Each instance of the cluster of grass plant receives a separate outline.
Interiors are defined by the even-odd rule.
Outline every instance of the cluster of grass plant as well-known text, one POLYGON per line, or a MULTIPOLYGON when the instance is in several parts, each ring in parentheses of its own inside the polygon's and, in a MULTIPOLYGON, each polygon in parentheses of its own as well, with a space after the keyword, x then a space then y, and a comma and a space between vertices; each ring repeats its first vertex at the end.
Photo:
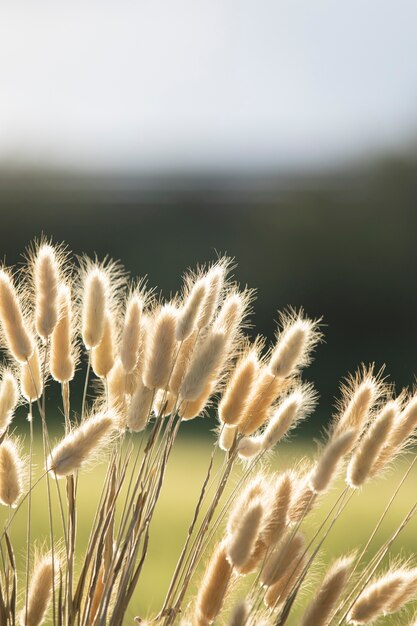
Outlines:
POLYGON ((268 469, 275 447, 314 409, 317 398, 313 386, 301 377, 321 336, 319 321, 308 319, 302 311, 282 314, 274 344, 268 350, 262 337, 250 342, 245 332, 253 291, 240 289, 230 278, 231 262, 225 258, 186 274, 183 289, 168 302, 158 299, 142 280, 131 282, 119 263, 82 258, 75 264, 66 250, 43 239, 30 247, 24 268, 16 272, 4 267, 0 271, 0 324, 8 365, 3 368, 0 385, 0 503, 10 510, 0 535, 0 626, 39 626, 49 617, 54 626, 118 626, 129 623, 128 612, 147 561, 154 518, 181 424, 205 414, 214 405, 218 416, 216 437, 194 512, 184 533, 184 542, 159 612, 135 622, 160 625, 205 626, 215 623, 282 626, 301 613, 300 626, 367 624, 399 612, 417 598, 417 565, 399 557, 385 567, 385 559, 392 546, 417 511, 417 501, 375 551, 376 536, 416 462, 413 457, 363 546, 338 555, 317 582, 317 564, 327 538, 362 485, 382 475, 412 440, 417 424, 417 396, 405 391, 395 398, 394 389, 371 367, 362 367, 344 383, 337 411, 313 460, 294 459, 290 469, 268 469), (78 528, 85 525, 78 487, 95 460, 106 458, 105 476, 97 486, 98 502, 85 550, 79 551, 78 528), (53 380, 62 386, 63 434, 58 442, 51 442, 49 415, 58 411, 46 402, 46 390, 53 380), (44 494, 49 531, 46 537, 34 536, 32 501, 41 490, 44 494), (13 530, 24 510, 26 514, 24 569, 16 565, 13 530), (70 390, 79 362, 87 365, 81 406, 73 406, 70 390), (27 404, 28 432, 16 435, 12 418, 19 402, 27 404), (305 527, 311 513, 329 502, 325 495, 336 484, 340 490, 319 523, 305 527), (34 419, 42 425, 42 454, 34 443, 34 419), (308 581, 318 587, 306 607, 302 591, 308 581), (204 575, 198 574, 200 562, 207 561, 204 575))

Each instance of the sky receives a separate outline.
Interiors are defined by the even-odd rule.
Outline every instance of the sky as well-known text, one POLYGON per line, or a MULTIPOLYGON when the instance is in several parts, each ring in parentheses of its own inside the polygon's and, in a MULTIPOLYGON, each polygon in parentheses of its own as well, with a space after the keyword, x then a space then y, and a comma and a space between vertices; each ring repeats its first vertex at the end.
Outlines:
POLYGON ((397 148, 405 142, 412 145, 417 135, 417 3, 413 0, 161 0, 36 0, 1 0, 0 13, 0 162, 98 169, 188 170, 310 166, 347 159, 359 154, 397 148))

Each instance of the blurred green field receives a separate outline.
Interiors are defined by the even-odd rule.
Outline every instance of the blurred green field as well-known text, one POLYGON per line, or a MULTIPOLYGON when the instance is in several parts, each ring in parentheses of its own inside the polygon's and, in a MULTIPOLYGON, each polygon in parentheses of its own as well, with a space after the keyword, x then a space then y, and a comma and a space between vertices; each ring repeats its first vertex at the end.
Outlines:
MULTIPOLYGON (((133 616, 140 615, 143 619, 154 614, 160 608, 174 567, 186 535, 187 529, 205 474, 211 450, 210 440, 181 436, 174 448, 164 486, 151 529, 149 554, 125 624, 133 624, 133 616)), ((314 579, 319 580, 324 564, 333 557, 363 546, 370 532, 409 462, 403 458, 389 475, 366 486, 361 492, 356 494, 326 540, 319 562, 315 567, 314 579)), ((78 553, 79 563, 85 549, 90 525, 100 493, 105 467, 103 463, 93 469, 80 474, 78 504, 78 553)), ((417 492, 415 487, 417 475, 415 470, 409 477, 378 534, 374 549, 386 538, 414 502, 417 492)), ((32 545, 47 545, 49 530, 46 502, 46 488, 43 481, 33 492, 33 508, 32 545)), ((20 573, 21 592, 24 585, 24 567, 26 551, 26 505, 19 509, 13 524, 12 539, 20 573)), ((295 441, 282 445, 271 458, 271 468, 276 471, 294 464, 295 460, 312 453, 313 448, 295 441)), ((391 556, 412 554, 417 548, 416 536, 417 522, 413 520, 392 547, 391 556)), ((321 506, 310 516, 308 523, 304 524, 306 536, 310 535, 329 510, 340 492, 341 483, 323 499, 321 506)), ((233 595, 237 597, 248 583, 247 579, 239 581, 233 595)), ((312 591, 313 585, 309 583, 303 591, 304 602, 312 591)), ((60 531, 60 520, 55 500, 55 528, 60 531)), ((220 467, 223 455, 217 452, 214 473, 220 467)), ((295 611, 287 625, 294 626, 298 623, 297 617, 299 613, 295 611)), ((37 444, 37 472, 41 471, 40 448, 37 444)), ((230 484, 230 490, 236 484, 240 470, 237 469, 230 484)), ((381 624, 406 624, 397 620, 384 619, 381 624)), ((8 512, 2 508, 0 521, 2 525, 7 518, 8 512)), ((191 589, 191 595, 198 584, 198 575, 191 589)), ((61 492, 64 493, 64 483, 59 481, 61 492)))

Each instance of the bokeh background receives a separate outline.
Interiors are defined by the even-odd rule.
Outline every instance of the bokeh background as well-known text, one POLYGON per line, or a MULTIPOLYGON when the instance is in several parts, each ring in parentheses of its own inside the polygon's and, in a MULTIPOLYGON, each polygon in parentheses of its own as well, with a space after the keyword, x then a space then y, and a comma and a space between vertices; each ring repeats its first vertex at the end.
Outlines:
MULTIPOLYGON (((35 3, 3 0, 0 8, 0 257, 8 266, 18 262, 29 241, 43 233, 58 242, 65 241, 74 253, 120 258, 133 276, 144 276, 167 297, 181 286, 181 273, 224 252, 236 259, 235 278, 258 291, 252 318, 255 331, 273 340, 279 309, 303 307, 308 315, 323 318, 325 338, 307 375, 315 383, 321 398, 317 414, 301 431, 300 455, 330 417, 340 380, 364 361, 384 370, 399 390, 414 383, 417 364, 417 4, 412 0, 351 0, 347 2, 296 0, 138 0, 74 0, 70 3, 39 0, 35 3)), ((206 469, 201 460, 210 448, 209 432, 215 422, 209 419, 187 424, 187 432, 201 438, 191 446, 180 441, 156 523, 147 574, 134 600, 131 615, 159 608, 206 469)), ((328 545, 329 554, 345 551, 364 540, 400 474, 395 472, 382 488, 363 493, 328 545)), ((415 552, 415 525, 394 549, 415 552)), ((90 512, 95 478, 88 474, 84 486, 86 515, 90 512)), ((415 489, 409 487, 394 511, 398 518, 415 489)), ((47 534, 47 519, 40 514, 36 521, 40 536, 47 534)), ((23 515, 18 556, 23 564, 25 551, 23 515)), ((88 526, 80 525, 80 544, 86 543, 88 526)))

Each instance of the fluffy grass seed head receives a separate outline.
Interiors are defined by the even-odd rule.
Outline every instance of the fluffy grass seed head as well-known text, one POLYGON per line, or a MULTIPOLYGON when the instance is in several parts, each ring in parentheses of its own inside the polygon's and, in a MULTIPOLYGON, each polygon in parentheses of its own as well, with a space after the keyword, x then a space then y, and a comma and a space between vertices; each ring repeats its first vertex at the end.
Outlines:
POLYGON ((224 331, 219 331, 212 329, 202 341, 198 343, 194 350, 180 389, 180 394, 184 401, 193 401, 200 397, 209 382, 217 377, 228 356, 228 338, 224 331))
POLYGON ((137 387, 131 399, 127 414, 127 427, 134 432, 140 432, 145 429, 151 414, 154 395, 154 391, 146 387, 140 379, 137 386, 137 387))
POLYGON ((385 610, 386 613, 394 613, 402 609, 407 603, 416 599, 417 595, 417 567, 412 568, 405 568, 405 579, 403 587, 393 598, 385 610))
POLYGON ((408 444, 410 439, 415 433, 417 426, 417 395, 415 395, 410 398, 401 412, 395 418, 391 432, 387 441, 387 448, 391 451, 395 451, 401 449, 408 444))
POLYGON ((398 405, 396 401, 389 401, 383 408, 373 422, 357 448, 353 454, 347 469, 347 483, 353 488, 357 488, 363 485, 371 475, 373 467, 382 449, 386 443, 393 424, 398 414, 398 405))
POLYGON ((303 519, 313 508, 318 495, 313 490, 310 485, 310 477, 312 470, 312 465, 304 459, 299 465, 299 466, 293 469, 293 485, 291 503, 288 513, 288 518, 290 523, 296 523, 303 519))
POLYGON ((126 404, 126 374, 122 364, 120 358, 117 358, 107 378, 107 387, 109 406, 122 413, 125 408, 126 404))
POLYGON ((0 502, 4 505, 14 507, 23 491, 23 478, 24 470, 23 462, 20 456, 18 445, 11 439, 5 439, 0 446, 0 502))
POLYGON ((25 363, 32 355, 34 348, 34 343, 33 338, 27 328, 18 294, 13 282, 11 274, 5 269, 0 269, 0 320, 7 347, 14 358, 21 363, 25 363))
POLYGON ((166 304, 160 308, 155 315, 152 321, 146 343, 143 377, 143 381, 146 386, 151 389, 165 389, 168 385, 174 362, 177 346, 176 336, 177 310, 172 304, 166 304))
POLYGON ((260 502, 255 501, 247 510, 242 512, 240 521, 232 535, 229 538, 227 548, 228 557, 233 566, 238 570, 246 564, 250 557, 258 534, 259 528, 263 514, 263 508, 260 502))
POLYGON ((301 626, 328 626, 331 620, 332 614, 345 588, 353 563, 353 556, 339 558, 333 563, 326 575, 321 585, 307 609, 302 619, 301 626))
POLYGON ((32 264, 32 272, 34 288, 35 304, 35 328, 37 333, 43 340, 47 340, 52 333, 57 323, 59 314, 58 305, 58 292, 60 280, 60 267, 59 258, 54 247, 48 243, 42 243, 33 255, 32 264))
POLYGON ((297 560, 285 573, 277 582, 267 588, 264 598, 264 605, 269 608, 274 608, 282 605, 292 590, 298 578, 302 573, 308 561, 308 556, 306 553, 302 553, 297 559, 297 560))
POLYGON ((206 287, 205 294, 201 306, 201 311, 197 321, 197 328, 201 330, 207 327, 212 321, 216 311, 219 305, 227 271, 227 260, 221 260, 218 264, 214 265, 206 274, 203 280, 206 287))
POLYGON ((213 554, 203 578, 198 591, 196 606, 196 618, 193 623, 199 623, 199 615, 210 623, 218 616, 222 607, 231 581, 233 569, 227 557, 226 545, 223 542, 218 545, 213 554))
POLYGON ((12 372, 8 369, 3 371, 0 386, 0 436, 7 429, 13 417, 13 414, 19 399, 19 391, 17 382, 12 372))
POLYGON ((178 342, 183 342, 194 332, 198 320, 201 315, 202 309, 207 296, 208 287, 207 282, 204 278, 199 278, 190 288, 189 292, 181 309, 178 314, 178 317, 176 331, 176 338, 178 342))
POLYGON ((57 381, 61 383, 68 382, 73 379, 75 372, 76 358, 74 342, 74 335, 71 293, 70 287, 64 283, 60 283, 58 290, 58 319, 51 336, 50 353, 50 369, 52 377, 57 381))
POLYGON ((178 412, 183 421, 187 421, 193 419, 201 414, 208 408, 210 399, 214 391, 215 384, 215 380, 209 380, 206 385, 199 397, 195 400, 191 401, 183 401, 179 407, 178 412))
POLYGON ((102 447, 109 439, 112 432, 117 426, 118 422, 117 416, 112 410, 107 412, 99 413, 87 419, 79 426, 61 440, 61 442, 54 447, 47 459, 46 467, 56 479, 73 474, 77 470, 90 460, 102 447))
POLYGON ((292 471, 287 471, 279 476, 269 493, 268 502, 265 508, 265 514, 261 524, 260 535, 263 542, 267 547, 273 546, 281 539, 287 525, 289 508, 290 508, 293 490, 294 476, 292 471))
POLYGON ((283 538, 275 550, 269 554, 262 569, 260 578, 261 584, 267 587, 273 585, 285 575, 289 569, 292 569, 301 555, 304 547, 304 538, 302 534, 298 532, 294 534, 289 531, 283 538))
POLYGON ((180 388, 186 372, 197 341, 198 335, 197 331, 194 331, 186 340, 181 343, 174 363, 172 372, 169 381, 169 389, 175 397, 179 395, 180 388))
POLYGON ((106 378, 115 364, 115 353, 116 333, 115 326, 112 314, 110 312, 106 312, 104 317, 103 328, 103 333, 99 344, 92 348, 91 358, 91 362, 94 373, 101 378, 106 378))
POLYGON ((225 298, 220 310, 213 324, 216 329, 225 332, 230 343, 235 341, 242 326, 245 318, 249 311, 249 306, 254 294, 251 290, 240 291, 235 287, 225 298))
POLYGON ((43 380, 41 364, 38 347, 36 345, 32 355, 29 359, 28 363, 21 364, 20 369, 20 387, 22 396, 28 401, 33 402, 40 398, 43 392, 43 380))
POLYGON ((366 624, 375 620, 379 617, 387 614, 399 609, 398 597, 402 595, 407 585, 410 581, 409 571, 405 568, 400 568, 392 569, 382 576, 368 585, 357 599, 348 616, 348 622, 352 624, 366 624))
POLYGON ((233 373, 228 383, 218 408, 219 417, 222 422, 229 425, 237 425, 241 419, 247 405, 259 366, 256 350, 251 350, 248 354, 244 355, 237 364, 233 373))
POLYGON ((309 483, 312 490, 316 493, 322 493, 328 489, 331 485, 345 456, 351 451, 357 438, 357 430, 353 428, 340 433, 329 441, 322 452, 313 469, 311 474, 309 483))
POLYGON ((127 302, 125 315, 120 344, 120 359, 126 372, 129 373, 134 369, 137 363, 141 346, 141 322, 143 307, 143 300, 139 295, 134 293, 130 297, 127 302))
POLYGON ((305 418, 314 407, 316 395, 311 384, 304 384, 298 386, 291 392, 287 396, 280 404, 270 419, 262 436, 262 446, 264 450, 270 449, 284 437, 290 430, 294 428, 301 419, 305 418))
POLYGON ((103 336, 105 324, 106 314, 110 311, 116 314, 117 310, 117 295, 120 289, 124 285, 125 279, 121 266, 117 263, 106 259, 101 263, 84 257, 81 261, 80 295, 81 305, 81 324, 82 338, 87 351, 98 346, 103 336))
POLYGON ((259 473, 250 480, 237 496, 237 497, 229 514, 227 522, 227 531, 228 535, 233 536, 237 529, 241 521, 242 513, 247 510, 255 504, 267 498, 268 490, 268 480, 264 474, 259 473))
POLYGON ((280 396, 283 391, 283 386, 282 381, 273 376, 267 367, 263 367, 255 381, 251 392, 247 401, 246 407, 238 424, 238 432, 246 436, 251 435, 263 425, 269 418, 272 405, 276 399, 280 396))
POLYGON ((44 621, 51 600, 53 587, 56 582, 52 579, 58 577, 59 569, 60 565, 57 559, 52 560, 52 556, 48 554, 37 560, 34 567, 30 581, 27 603, 27 611, 24 607, 20 614, 20 626, 40 626, 44 621))
POLYGON ((339 410, 333 425, 332 430, 333 434, 337 435, 346 430, 355 428, 359 437, 364 427, 369 420, 371 410, 373 406, 381 397, 385 393, 385 389, 379 377, 373 375, 373 367, 365 368, 364 366, 353 376, 348 378, 346 383, 342 385, 342 398, 339 404, 339 410))
POLYGON ((292 312, 282 317, 281 323, 282 329, 277 338, 277 343, 271 354, 269 365, 270 370, 273 375, 282 379, 287 378, 295 374, 302 368, 309 364, 311 359, 311 353, 321 338, 321 334, 318 329, 318 321, 313 321, 302 316, 302 312, 298 313, 292 312))

